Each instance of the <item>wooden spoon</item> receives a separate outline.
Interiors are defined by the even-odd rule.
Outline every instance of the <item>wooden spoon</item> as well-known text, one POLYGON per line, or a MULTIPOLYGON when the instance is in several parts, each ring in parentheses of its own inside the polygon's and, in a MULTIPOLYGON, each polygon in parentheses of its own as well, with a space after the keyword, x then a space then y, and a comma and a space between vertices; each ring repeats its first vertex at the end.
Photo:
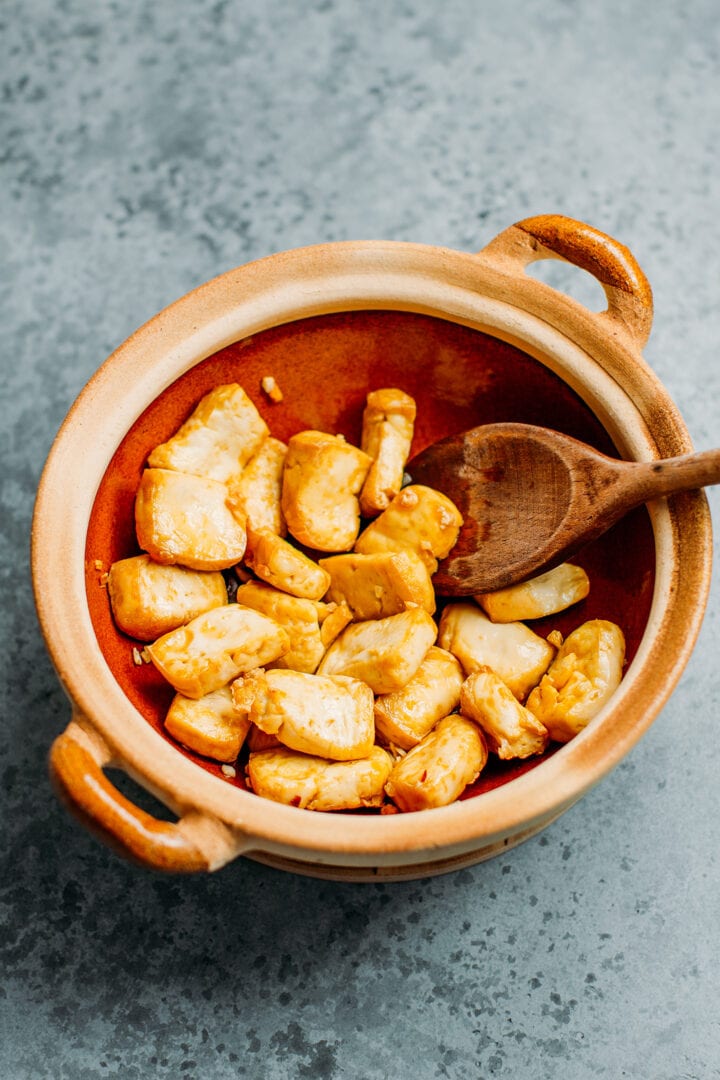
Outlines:
POLYGON ((451 596, 480 594, 509 586, 552 568, 609 529, 625 513, 644 502, 679 491, 720 483, 720 449, 658 461, 629 462, 613 459, 572 438, 542 427, 511 423, 484 425, 432 444, 408 463, 407 471, 414 483, 424 484, 443 492, 455 503, 465 520, 457 543, 432 580, 438 593, 451 596))

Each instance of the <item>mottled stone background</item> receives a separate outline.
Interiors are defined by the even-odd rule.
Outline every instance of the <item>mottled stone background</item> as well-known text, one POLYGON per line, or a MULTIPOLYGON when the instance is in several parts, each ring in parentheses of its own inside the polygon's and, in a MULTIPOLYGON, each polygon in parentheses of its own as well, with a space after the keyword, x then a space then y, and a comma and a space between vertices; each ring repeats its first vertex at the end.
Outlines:
POLYGON ((392 238, 476 250, 515 219, 555 210, 591 222, 630 245, 654 285, 657 321, 646 355, 676 399, 699 448, 720 444, 720 226, 720 10, 715 0, 585 3, 580 0, 449 0, 181 1, 4 0, 0 7, 2 434, 2 601, 3 666, 0 1074, 3 1078, 224 1077, 390 1080, 446 1078, 697 1080, 720 1076, 719 865, 720 620, 717 585, 696 651, 669 706, 624 764, 542 836, 485 865, 428 882, 358 886, 317 883, 240 861, 212 877, 172 881, 128 867, 68 820, 49 790, 44 759, 69 714, 36 628, 27 569, 28 536, 35 486, 54 433, 82 385, 116 345, 165 304, 228 267, 289 247, 346 238, 392 238))

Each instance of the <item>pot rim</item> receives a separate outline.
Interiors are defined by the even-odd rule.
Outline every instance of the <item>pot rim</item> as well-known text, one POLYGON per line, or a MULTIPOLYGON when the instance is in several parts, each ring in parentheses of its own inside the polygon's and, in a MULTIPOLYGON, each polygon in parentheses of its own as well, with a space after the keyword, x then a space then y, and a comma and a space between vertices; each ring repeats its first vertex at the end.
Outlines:
POLYGON ((511 342, 561 374, 588 402, 625 453, 642 459, 690 452, 689 435, 669 395, 641 357, 637 335, 608 290, 609 310, 597 314, 526 274, 517 262, 509 268, 489 252, 475 255, 443 247, 392 241, 352 241, 315 245, 273 255, 226 272, 171 304, 128 338, 87 382, 57 434, 39 485, 32 530, 32 576, 39 621, 53 663, 74 708, 105 739, 122 767, 179 814, 196 809, 226 823, 237 838, 239 851, 259 850, 319 861, 367 864, 385 856, 401 862, 461 851, 557 815, 609 772, 639 739, 670 696, 689 657, 701 625, 709 587, 712 546, 709 512, 703 492, 684 493, 649 507, 656 542, 658 574, 649 623, 636 656, 611 702, 579 736, 527 773, 498 788, 418 817, 416 813, 382 816, 314 814, 261 799, 212 776, 161 737, 126 698, 99 649, 89 614, 84 583, 85 536, 96 490, 120 440, 151 401, 186 370, 227 345, 271 327, 315 315, 354 310, 381 309, 413 311, 469 326, 511 342), (74 477, 71 493, 62 487, 69 474, 74 477))

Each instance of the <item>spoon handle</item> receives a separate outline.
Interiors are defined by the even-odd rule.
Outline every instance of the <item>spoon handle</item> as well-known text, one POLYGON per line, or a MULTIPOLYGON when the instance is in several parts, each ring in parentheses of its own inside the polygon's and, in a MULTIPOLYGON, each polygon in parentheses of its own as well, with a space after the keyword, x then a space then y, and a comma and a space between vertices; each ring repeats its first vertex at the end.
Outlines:
POLYGON ((628 472, 628 482, 627 495, 640 502, 682 491, 720 484, 720 448, 654 462, 634 464, 628 472))

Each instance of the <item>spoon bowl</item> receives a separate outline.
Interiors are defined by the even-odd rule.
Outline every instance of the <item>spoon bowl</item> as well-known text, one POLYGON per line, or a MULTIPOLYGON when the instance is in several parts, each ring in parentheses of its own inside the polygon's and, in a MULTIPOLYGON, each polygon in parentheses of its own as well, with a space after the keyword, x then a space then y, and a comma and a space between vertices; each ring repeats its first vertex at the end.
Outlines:
POLYGON ((486 424, 444 439, 426 448, 408 464, 407 471, 413 482, 439 489, 457 505, 464 521, 457 543, 448 557, 442 561, 433 581, 440 595, 461 596, 486 593, 512 585, 554 567, 611 528, 625 513, 644 502, 679 491, 720 483, 720 449, 660 461, 628 462, 609 457, 579 441, 548 428, 514 423, 486 424))

